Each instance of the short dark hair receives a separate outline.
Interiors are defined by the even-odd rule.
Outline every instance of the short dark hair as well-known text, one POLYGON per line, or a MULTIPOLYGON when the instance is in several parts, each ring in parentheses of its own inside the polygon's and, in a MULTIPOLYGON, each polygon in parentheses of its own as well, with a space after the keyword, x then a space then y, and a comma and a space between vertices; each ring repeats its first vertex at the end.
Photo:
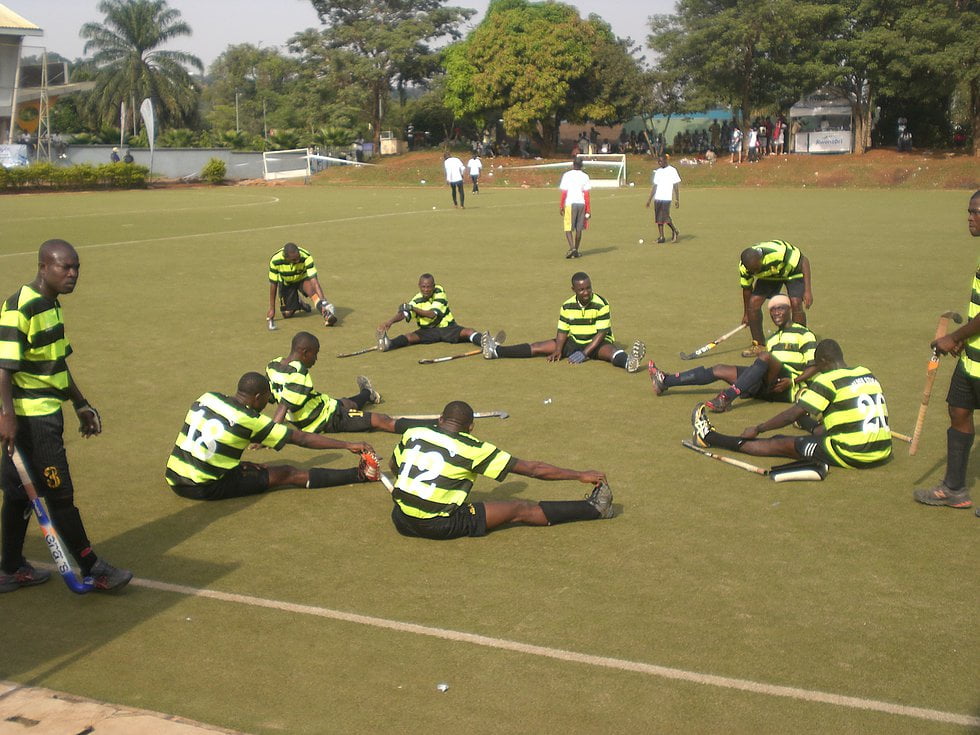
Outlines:
POLYGON ((435 281, 434 276, 430 273, 427 272, 422 274, 419 277, 419 281, 426 280, 430 280, 435 281))
POLYGON ((244 374, 240 379, 237 386, 237 391, 246 395, 257 395, 265 393, 270 390, 268 379, 263 375, 257 372, 252 371, 244 374))
POLYGON ((317 337, 311 333, 304 331, 299 331, 293 338, 291 342, 291 350, 294 351, 301 349, 312 348, 319 349, 320 343, 317 337))
POLYGON ((292 242, 287 242, 283 247, 283 253, 286 254, 299 253, 299 246, 292 242))
POLYGON ((822 339, 816 346, 814 356, 815 362, 843 362, 843 354, 842 349, 837 341, 832 339, 822 339))
POLYGON ((454 422, 461 426, 468 426, 473 422, 474 414, 472 407, 466 401, 456 401, 452 401, 445 406, 442 412, 442 418, 454 422))
POLYGON ((572 284, 580 281, 591 280, 588 274, 580 271, 572 275, 571 280, 572 284))

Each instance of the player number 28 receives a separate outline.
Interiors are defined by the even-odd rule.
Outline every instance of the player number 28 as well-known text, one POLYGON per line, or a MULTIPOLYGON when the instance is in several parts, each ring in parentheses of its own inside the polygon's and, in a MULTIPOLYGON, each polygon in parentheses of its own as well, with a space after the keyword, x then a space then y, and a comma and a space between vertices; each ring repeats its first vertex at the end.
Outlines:
POLYGON ((206 460, 210 459, 215 453, 217 449, 217 440, 224 431, 224 426, 220 420, 214 418, 204 421, 205 412, 201 410, 190 413, 190 418, 187 436, 181 444, 182 449, 206 460))
POLYGON ((860 395, 858 398, 858 407, 861 413, 863 420, 863 431, 866 433, 872 433, 881 430, 889 429, 887 423, 884 413, 884 401, 883 397, 880 393, 874 396, 866 395, 860 395))
POLYGON ((435 483, 430 482, 439 476, 445 464, 444 458, 437 452, 422 452, 419 445, 412 445, 406 452, 403 458, 403 465, 399 477, 402 487, 413 492, 418 492, 424 489, 435 490, 435 483))

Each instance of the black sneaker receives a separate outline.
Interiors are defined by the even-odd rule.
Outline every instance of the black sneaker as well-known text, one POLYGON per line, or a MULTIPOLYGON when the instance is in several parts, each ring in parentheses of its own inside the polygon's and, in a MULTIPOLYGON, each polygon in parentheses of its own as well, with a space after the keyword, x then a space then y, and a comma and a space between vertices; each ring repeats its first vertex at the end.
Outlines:
POLYGON ((25 586, 29 586, 38 585, 47 582, 50 578, 50 572, 42 569, 36 569, 26 562, 13 573, 10 574, 0 571, 0 593, 10 592, 25 586))
POLYGON ((127 585, 134 575, 131 571, 117 568, 100 558, 93 567, 89 575, 85 577, 84 582, 91 585, 94 591, 101 591, 108 592, 118 590, 127 585))
POLYGON ((666 392, 667 388, 665 384, 665 373, 657 367, 652 359, 648 364, 648 372, 651 379, 654 392, 657 396, 661 396, 666 392))
POLYGON ((725 392, 721 392, 715 397, 705 403, 708 410, 714 413, 723 413, 729 411, 732 405, 732 402, 725 392))
POLYGON ((587 497, 586 501, 598 511, 600 519, 607 519, 613 517, 613 511, 612 504, 613 496, 610 488, 606 482, 600 482, 587 497))
POLYGON ((967 509, 972 507, 972 501, 966 488, 959 491, 955 491, 945 486, 942 481, 933 488, 914 491, 913 496, 916 501, 923 504, 934 506, 944 506, 959 509, 967 509))

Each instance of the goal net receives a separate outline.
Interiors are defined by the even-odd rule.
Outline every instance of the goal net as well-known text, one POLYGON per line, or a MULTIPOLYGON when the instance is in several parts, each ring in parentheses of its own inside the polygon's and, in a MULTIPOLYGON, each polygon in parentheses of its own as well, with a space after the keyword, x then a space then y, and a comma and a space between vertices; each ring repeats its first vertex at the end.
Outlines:
POLYGON ((263 172, 265 180, 270 180, 294 178, 309 178, 311 174, 311 158, 310 149, 295 149, 263 152, 263 172))
POLYGON ((589 175, 592 188, 614 188, 626 185, 626 154, 580 154, 578 158, 583 162, 583 170, 589 175))

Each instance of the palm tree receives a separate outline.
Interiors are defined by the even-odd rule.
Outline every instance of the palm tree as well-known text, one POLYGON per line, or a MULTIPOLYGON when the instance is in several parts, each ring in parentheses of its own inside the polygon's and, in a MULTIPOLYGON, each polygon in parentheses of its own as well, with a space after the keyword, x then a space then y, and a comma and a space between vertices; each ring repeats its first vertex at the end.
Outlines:
POLYGON ((185 67, 190 66, 202 72, 204 68, 200 59, 188 53, 158 48, 174 38, 191 35, 191 29, 180 17, 180 12, 167 6, 166 0, 102 0, 97 7, 105 16, 104 23, 87 23, 80 29, 80 36, 85 39, 84 53, 94 50, 92 60, 97 68, 96 85, 90 98, 95 112, 103 121, 111 123, 117 120, 120 103, 125 102, 128 110, 134 113, 134 133, 137 127, 136 108, 144 98, 152 98, 160 124, 185 125, 195 115, 199 90, 185 67))

